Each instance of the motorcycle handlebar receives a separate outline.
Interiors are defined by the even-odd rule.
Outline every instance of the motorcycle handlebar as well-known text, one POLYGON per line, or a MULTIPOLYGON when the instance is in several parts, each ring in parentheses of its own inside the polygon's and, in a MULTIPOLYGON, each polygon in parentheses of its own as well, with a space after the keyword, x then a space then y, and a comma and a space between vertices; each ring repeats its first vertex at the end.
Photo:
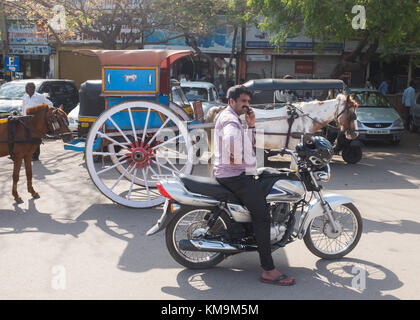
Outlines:
POLYGON ((280 154, 288 154, 292 156, 296 164, 297 162, 298 164, 298 158, 296 152, 285 148, 283 148, 280 150, 280 154))

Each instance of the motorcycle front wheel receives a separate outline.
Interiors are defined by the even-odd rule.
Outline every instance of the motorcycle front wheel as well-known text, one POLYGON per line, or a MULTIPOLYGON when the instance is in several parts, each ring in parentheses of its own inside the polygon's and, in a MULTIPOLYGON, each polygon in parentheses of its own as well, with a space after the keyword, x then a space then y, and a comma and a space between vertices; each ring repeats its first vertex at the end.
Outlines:
POLYGON ((312 220, 304 237, 305 244, 312 253, 320 258, 329 260, 342 258, 353 250, 358 243, 362 233, 362 220, 361 215, 357 208, 352 203, 348 203, 340 206, 334 210, 332 214, 339 228, 338 232, 334 232, 331 224, 326 216, 319 216, 312 220))
MULTIPOLYGON (((197 235, 201 234, 207 226, 208 220, 211 214, 211 210, 207 209, 194 209, 179 212, 173 219, 167 227, 165 235, 167 248, 171 256, 180 264, 189 269, 205 269, 213 267, 225 259, 225 254, 216 252, 188 251, 179 248, 179 244, 180 240, 198 240, 197 235)), ((228 230, 229 219, 225 213, 222 213, 209 231, 212 235, 217 235, 224 230, 228 230)))

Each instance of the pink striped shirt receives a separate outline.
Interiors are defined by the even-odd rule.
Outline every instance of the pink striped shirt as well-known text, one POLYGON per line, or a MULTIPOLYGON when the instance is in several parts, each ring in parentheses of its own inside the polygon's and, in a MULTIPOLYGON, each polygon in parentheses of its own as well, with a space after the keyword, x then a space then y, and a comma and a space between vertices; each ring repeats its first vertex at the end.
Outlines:
POLYGON ((214 135, 214 154, 215 158, 214 173, 215 177, 220 178, 232 177, 241 175, 243 173, 255 175, 256 173, 256 156, 254 148, 255 142, 255 130, 249 129, 245 129, 238 115, 231 106, 229 106, 219 114, 216 121, 214 135), (234 160, 232 165, 230 157, 232 153, 234 160))

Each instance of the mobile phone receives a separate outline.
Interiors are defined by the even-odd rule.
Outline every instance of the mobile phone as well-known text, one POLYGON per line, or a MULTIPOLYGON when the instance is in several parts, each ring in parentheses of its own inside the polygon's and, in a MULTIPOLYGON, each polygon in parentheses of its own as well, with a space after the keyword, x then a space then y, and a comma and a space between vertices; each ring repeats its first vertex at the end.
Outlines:
POLYGON ((249 116, 251 113, 251 111, 249 107, 248 106, 244 106, 241 108, 246 109, 246 112, 249 116))

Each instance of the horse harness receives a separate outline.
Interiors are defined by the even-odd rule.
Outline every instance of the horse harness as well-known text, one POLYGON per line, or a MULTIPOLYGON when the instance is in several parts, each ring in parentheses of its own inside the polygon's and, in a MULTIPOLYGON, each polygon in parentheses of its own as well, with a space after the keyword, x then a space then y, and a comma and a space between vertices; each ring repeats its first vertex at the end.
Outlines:
MULTIPOLYGON (((320 124, 324 126, 324 124, 305 113, 300 109, 291 103, 289 103, 286 105, 288 117, 287 115, 288 126, 289 125, 287 134, 280 134, 282 135, 286 135, 286 143, 285 148, 287 149, 290 141, 290 137, 296 136, 297 135, 306 137, 307 136, 313 136, 313 134, 303 133, 296 133, 298 132, 292 133, 291 130, 292 126, 295 120, 301 116, 305 116, 307 117, 316 123, 320 124), (300 116, 297 111, 298 111, 302 114, 300 116)), ((338 122, 338 118, 345 112, 349 112, 350 108, 348 105, 347 101, 344 109, 338 114, 338 106, 335 117, 335 121, 338 122)), ((357 116, 355 112, 353 112, 348 115, 348 119, 349 123, 356 120, 357 116)), ((336 127, 329 124, 327 124, 326 127, 331 130, 339 131, 339 128, 336 127)))
MULTIPOLYGON (((39 145, 43 142, 41 138, 34 138, 31 136, 31 132, 34 133, 36 132, 27 125, 27 120, 34 117, 33 115, 26 115, 24 116, 9 116, 7 119, 7 124, 8 140, 0 141, 0 143, 8 143, 8 147, 10 156, 14 161, 14 155, 13 151, 15 143, 23 143, 39 145), (17 127, 19 123, 23 126, 25 135, 24 138, 16 139, 16 133, 17 127)), ((48 110, 45 113, 45 121, 47 129, 47 134, 55 134, 57 130, 61 128, 56 115, 53 120, 52 117, 48 118, 48 110), (50 130, 50 125, 53 130, 50 130)), ((63 116, 63 120, 68 127, 67 121, 63 116)))

